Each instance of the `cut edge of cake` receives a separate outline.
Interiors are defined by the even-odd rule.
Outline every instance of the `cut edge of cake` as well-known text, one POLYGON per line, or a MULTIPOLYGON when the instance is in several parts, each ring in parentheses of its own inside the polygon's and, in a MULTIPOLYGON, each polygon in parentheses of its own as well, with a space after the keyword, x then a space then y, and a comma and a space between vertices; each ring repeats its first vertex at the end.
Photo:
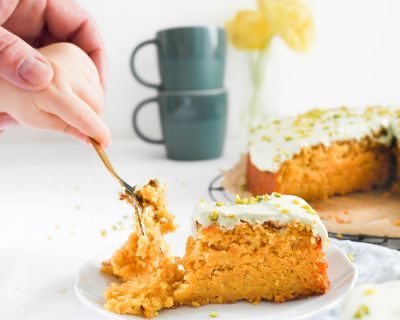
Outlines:
POLYGON ((134 314, 150 318, 157 316, 159 310, 184 305, 196 307, 209 303, 229 303, 242 299, 256 304, 262 300, 280 302, 325 293, 329 287, 325 257, 328 243, 328 237, 326 229, 316 213, 306 201, 294 196, 287 196, 276 193, 257 197, 243 198, 237 197, 235 204, 199 202, 193 213, 193 235, 188 238, 185 257, 181 258, 169 256, 168 251, 159 249, 168 247, 163 240, 159 215, 170 217, 169 224, 173 226, 173 216, 165 208, 165 184, 154 183, 142 186, 148 191, 140 193, 148 198, 142 206, 151 205, 147 212, 150 221, 146 222, 147 238, 140 234, 140 229, 136 227, 126 243, 101 267, 104 272, 117 276, 122 282, 112 284, 105 292, 105 308, 110 311, 122 314, 134 314), (303 257, 305 251, 307 256, 303 257))
POLYGON ((314 109, 301 115, 271 120, 253 128, 249 140, 246 162, 245 183, 246 189, 254 195, 268 193, 275 191, 287 194, 295 194, 309 201, 327 198, 336 195, 343 195, 359 191, 367 191, 377 188, 393 186, 393 190, 398 189, 399 184, 400 170, 397 165, 399 157, 399 151, 396 141, 400 134, 400 111, 383 107, 369 107, 362 110, 342 107, 324 110, 314 109))

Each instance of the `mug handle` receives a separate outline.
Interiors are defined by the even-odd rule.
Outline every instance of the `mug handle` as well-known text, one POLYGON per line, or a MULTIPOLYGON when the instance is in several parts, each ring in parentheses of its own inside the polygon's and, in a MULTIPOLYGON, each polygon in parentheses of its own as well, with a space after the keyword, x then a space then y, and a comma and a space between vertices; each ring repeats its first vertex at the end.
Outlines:
POLYGON ((141 43, 136 46, 131 55, 130 62, 131 71, 135 79, 140 83, 144 85, 152 88, 159 89, 161 88, 161 84, 155 84, 147 81, 141 78, 141 77, 136 70, 134 61, 139 50, 145 46, 151 44, 153 44, 157 46, 157 40, 155 39, 151 39, 153 40, 148 40, 141 43))
POLYGON ((155 102, 159 103, 157 97, 153 97, 145 100, 138 104, 134 111, 132 119, 133 123, 133 127, 135 132, 139 137, 140 138, 146 142, 154 144, 162 144, 164 143, 164 139, 163 137, 159 139, 153 138, 148 137, 141 132, 138 125, 138 116, 139 112, 143 107, 149 103, 154 102, 155 102))

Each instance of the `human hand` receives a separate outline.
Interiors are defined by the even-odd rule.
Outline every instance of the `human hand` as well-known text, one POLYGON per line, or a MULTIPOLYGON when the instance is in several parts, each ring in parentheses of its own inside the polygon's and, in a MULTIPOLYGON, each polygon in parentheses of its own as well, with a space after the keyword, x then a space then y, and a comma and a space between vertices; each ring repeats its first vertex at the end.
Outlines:
POLYGON ((104 94, 96 67, 87 54, 74 45, 67 43, 59 43, 40 48, 40 53, 49 61, 54 71, 54 76, 49 86, 41 91, 29 91, 20 88, 3 79, 0 79, 0 114, 5 113, 23 125, 62 132, 73 136, 88 143, 88 135, 105 146, 109 145, 111 141, 109 130, 100 117, 103 107, 104 94))
POLYGON ((34 49, 57 42, 72 42, 86 52, 96 65, 101 81, 104 87, 105 59, 104 50, 98 30, 92 18, 73 0, 8 0, 0 2, 0 77, 9 81, 19 87, 34 91, 46 88, 51 82, 53 75, 53 71, 47 58, 34 49))
POLYGON ((16 120, 6 113, 0 113, 0 135, 4 130, 6 128, 17 124, 16 120))

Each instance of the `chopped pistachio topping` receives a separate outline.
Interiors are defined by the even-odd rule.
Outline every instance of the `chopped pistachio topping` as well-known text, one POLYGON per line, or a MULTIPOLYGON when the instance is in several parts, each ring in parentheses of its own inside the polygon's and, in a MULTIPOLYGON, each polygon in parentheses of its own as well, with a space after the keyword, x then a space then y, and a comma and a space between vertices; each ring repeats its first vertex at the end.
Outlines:
POLYGON ((107 233, 106 230, 102 229, 100 233, 102 237, 106 237, 107 233))
POLYGON ((218 317, 218 313, 216 312, 212 312, 208 315, 212 318, 214 318, 218 317))
POLYGON ((223 202, 218 201, 217 203, 216 201, 216 206, 223 206, 226 204, 223 202))
POLYGON ((208 219, 211 221, 217 221, 218 219, 219 213, 217 211, 213 211, 209 214, 208 219))
POLYGON ((258 195, 256 197, 256 201, 259 202, 263 201, 265 197, 266 196, 262 196, 258 195))
POLYGON ((193 307, 200 307, 200 303, 196 302, 197 301, 192 301, 191 304, 193 307))
POLYGON ((271 142, 271 138, 268 136, 264 136, 266 135, 262 136, 262 140, 266 142, 271 142))
POLYGON ((275 192, 273 192, 272 195, 278 198, 282 197, 282 194, 275 192))
POLYGON ((369 296, 367 295, 371 295, 375 293, 375 290, 372 288, 366 288, 364 291, 364 295, 369 296))
POLYGON ((282 206, 279 204, 275 204, 273 205, 277 208, 280 208, 282 206))
POLYGON ((354 254, 350 252, 350 253, 347 254, 348 257, 351 262, 354 262, 354 254))
POLYGON ((283 209, 280 211, 284 214, 288 214, 290 212, 289 209, 283 209))
POLYGON ((274 156, 273 159, 274 162, 280 162, 281 156, 278 154, 274 156))
POLYGON ((257 201, 256 197, 251 197, 249 198, 248 199, 248 204, 253 204, 257 203, 257 201))
POLYGON ((289 136, 285 136, 284 139, 286 141, 290 141, 294 138, 290 136, 289 136))
POLYGON ((310 207, 311 208, 307 209, 307 212, 314 215, 315 213, 316 215, 316 211, 310 207))
POLYGON ((232 219, 236 218, 236 215, 234 214, 225 214, 225 217, 232 219))
POLYGON ((365 304, 361 304, 356 311, 353 316, 354 319, 360 319, 364 317, 365 316, 369 315, 369 308, 365 304))
POLYGON ((235 201, 236 204, 248 204, 248 199, 246 198, 241 199, 240 196, 241 195, 236 194, 235 201))
POLYGON ((292 203, 296 205, 299 205, 301 203, 296 199, 294 199, 293 201, 292 199, 292 203))

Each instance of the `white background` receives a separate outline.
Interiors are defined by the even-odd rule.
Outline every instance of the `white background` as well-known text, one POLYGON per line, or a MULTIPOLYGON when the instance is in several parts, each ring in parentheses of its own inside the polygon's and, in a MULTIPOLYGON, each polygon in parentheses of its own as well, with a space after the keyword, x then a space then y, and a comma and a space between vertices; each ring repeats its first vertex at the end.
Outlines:
MULTIPOLYGON (((295 53, 289 50, 278 40, 273 44, 267 88, 274 102, 272 107, 280 114, 287 114, 313 107, 323 107, 343 105, 360 106, 371 104, 400 105, 400 0, 312 0, 310 2, 316 22, 317 30, 316 40, 310 53, 305 55, 295 53)), ((129 57, 133 47, 138 43, 153 36, 157 30, 173 26, 188 25, 223 25, 238 9, 255 8, 255 1, 245 0, 142 0, 115 0, 111 1, 79 0, 97 21, 102 32, 106 46, 109 60, 108 86, 105 119, 111 129, 114 141, 121 138, 134 139, 134 134, 131 125, 131 116, 134 106, 143 99, 155 95, 154 91, 140 85, 132 78, 129 68, 129 57)), ((230 95, 230 136, 236 132, 240 109, 247 104, 250 92, 247 64, 247 60, 244 54, 230 48, 228 52, 226 82, 230 95)), ((19 128, 10 130, 2 136, 2 140, 20 139, 37 141, 62 139, 57 135, 19 128)), ((141 72, 146 78, 156 80, 158 75, 154 49, 148 48, 140 55, 138 64, 141 72)), ((147 132, 151 132, 155 136, 159 134, 159 124, 155 106, 143 111, 142 119, 147 132)))

